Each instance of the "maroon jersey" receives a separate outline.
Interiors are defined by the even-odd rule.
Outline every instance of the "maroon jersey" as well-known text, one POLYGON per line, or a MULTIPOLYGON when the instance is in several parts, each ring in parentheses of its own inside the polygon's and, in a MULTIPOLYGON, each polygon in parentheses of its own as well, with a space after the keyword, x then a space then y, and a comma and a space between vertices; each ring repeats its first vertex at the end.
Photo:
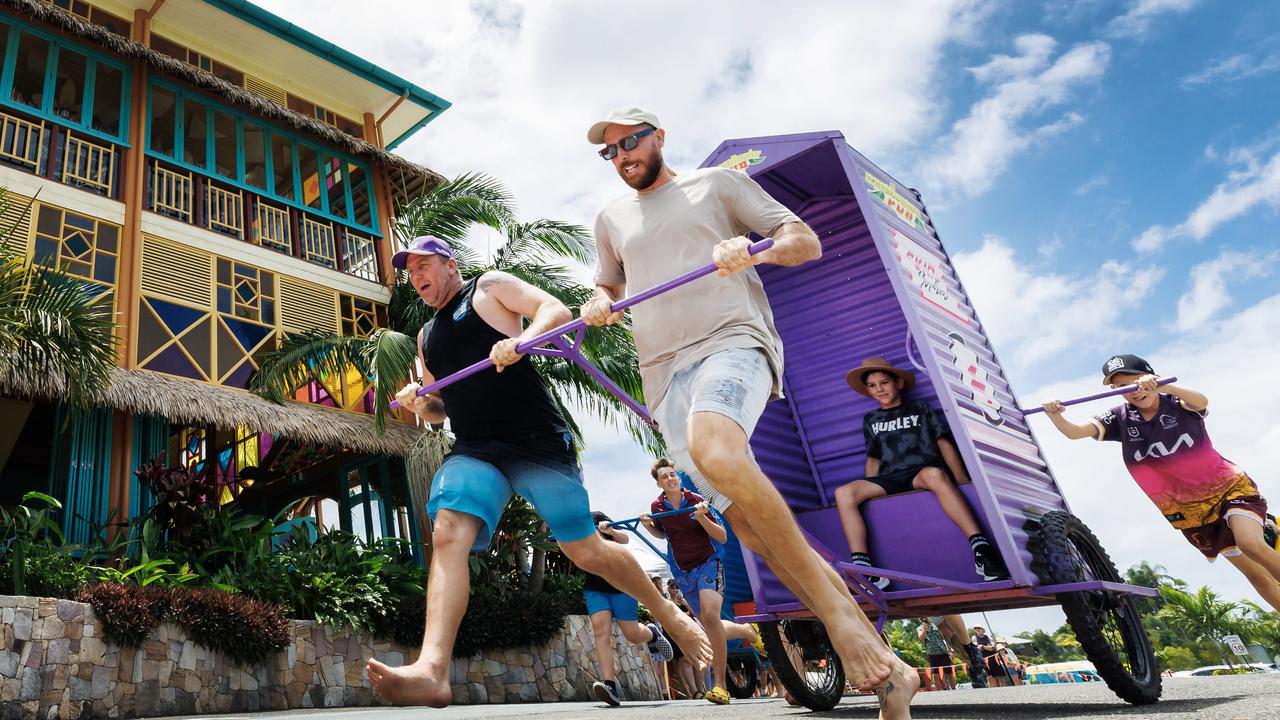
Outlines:
MULTIPOLYGON (((694 517, 692 512, 655 519, 666 535, 673 556, 677 565, 684 571, 690 570, 705 562, 716 553, 710 537, 694 517)), ((704 501, 701 496, 687 489, 682 488, 683 498, 678 507, 672 507, 666 499, 665 493, 660 493, 651 506, 651 515, 692 506, 704 501)))

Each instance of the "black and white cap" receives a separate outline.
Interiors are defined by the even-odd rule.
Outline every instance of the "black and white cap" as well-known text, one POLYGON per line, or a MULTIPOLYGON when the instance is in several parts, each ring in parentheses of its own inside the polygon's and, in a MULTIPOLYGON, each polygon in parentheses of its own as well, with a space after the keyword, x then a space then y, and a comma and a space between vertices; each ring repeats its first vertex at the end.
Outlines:
POLYGON ((1136 355, 1130 354, 1112 355, 1104 364, 1102 369, 1104 376, 1103 385, 1110 384, 1111 378, 1116 374, 1155 374, 1154 370, 1146 360, 1136 355))

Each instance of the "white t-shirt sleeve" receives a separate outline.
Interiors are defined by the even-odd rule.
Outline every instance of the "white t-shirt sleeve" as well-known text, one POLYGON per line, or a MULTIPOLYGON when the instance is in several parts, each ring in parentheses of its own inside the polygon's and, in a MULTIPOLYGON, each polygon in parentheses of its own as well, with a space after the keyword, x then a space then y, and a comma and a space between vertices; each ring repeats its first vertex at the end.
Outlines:
POLYGON ((733 207, 734 218, 739 225, 765 237, 782 224, 801 220, 784 205, 773 198, 753 179, 744 172, 738 171, 724 170, 734 186, 733 207))
POLYGON ((600 212, 597 216, 594 228, 594 234, 597 252, 597 266, 594 280, 597 285, 605 285, 610 286, 625 285, 625 275, 622 262, 613 245, 604 216, 604 212, 600 212))

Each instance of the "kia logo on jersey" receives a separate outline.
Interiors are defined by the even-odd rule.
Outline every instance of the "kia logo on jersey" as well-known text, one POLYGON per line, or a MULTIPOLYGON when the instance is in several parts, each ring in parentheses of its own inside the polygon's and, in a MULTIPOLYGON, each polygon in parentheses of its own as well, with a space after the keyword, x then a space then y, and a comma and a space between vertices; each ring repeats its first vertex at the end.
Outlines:
POLYGON ((1171 448, 1166 448, 1164 444, 1158 441, 1150 444, 1145 453, 1141 449, 1136 449, 1133 454, 1135 462, 1140 462, 1146 459, 1155 458, 1166 457, 1175 453, 1185 446, 1189 448, 1194 446, 1194 441, 1189 434, 1184 433, 1176 440, 1171 448))

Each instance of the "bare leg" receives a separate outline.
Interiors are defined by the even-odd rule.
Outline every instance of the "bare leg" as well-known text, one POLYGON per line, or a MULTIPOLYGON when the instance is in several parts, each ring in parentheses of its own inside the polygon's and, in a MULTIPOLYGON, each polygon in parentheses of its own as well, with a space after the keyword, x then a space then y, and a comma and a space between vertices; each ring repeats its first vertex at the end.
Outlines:
POLYGON ((649 609, 671 636, 680 646, 686 657, 700 670, 708 666, 712 658, 712 651, 705 632, 693 619, 682 613, 676 605, 661 595, 645 574, 632 554, 615 543, 606 543, 596 532, 581 540, 560 543, 560 547, 568 558, 583 570, 600 576, 616 588, 634 598, 649 609))
POLYGON ((595 613, 590 616, 596 647, 597 660, 600 668, 599 679, 615 682, 616 678, 612 638, 613 617, 611 611, 603 610, 595 613))
POLYGON ((452 696, 448 673, 457 630, 467 606, 469 594, 469 554, 483 523, 475 516, 449 510, 439 510, 433 526, 433 554, 427 589, 426 620, 422 650, 417 662, 404 667, 390 667, 375 659, 368 660, 366 669, 373 690, 386 701, 399 705, 426 705, 439 708, 451 704, 452 696))
POLYGON ((1227 520, 1235 537, 1235 545, 1245 554, 1227 557, 1235 567, 1271 607, 1280 612, 1280 584, 1277 585, 1275 576, 1265 564, 1253 558, 1258 557, 1264 561, 1268 560, 1267 552, 1280 559, 1275 550, 1262 541, 1262 526, 1251 519, 1232 516, 1227 520))
POLYGON ((838 488, 835 493, 838 512, 850 552, 868 552, 867 530, 860 511, 861 502, 886 495, 885 489, 867 480, 857 480, 838 488))
POLYGON ((971 641, 962 615, 947 615, 942 617, 941 630, 944 638, 952 649, 962 657, 967 657, 966 647, 971 641))
POLYGON ((733 622, 726 620, 722 620, 722 624, 726 641, 737 640, 744 640, 750 643, 754 644, 757 634, 753 628, 747 624, 733 622))
POLYGON ((653 639, 653 634, 647 626, 641 625, 638 621, 630 620, 616 620, 617 623, 624 637, 629 643, 636 644, 644 644, 653 639))
POLYGON ((957 487, 946 474, 937 468, 929 467, 918 472, 913 482, 913 488, 930 490, 937 498, 942 508, 947 515, 964 534, 967 538, 981 531, 966 500, 957 487))
POLYGON ((727 664, 727 651, 725 626, 720 615, 723 603, 723 596, 713 590, 703 589, 699 591, 700 614, 699 619, 706 632, 712 648, 713 655, 712 666, 714 687, 726 688, 725 676, 727 664))
POLYGON ((849 677, 859 687, 867 689, 879 687, 882 715, 887 718, 909 718, 909 703, 919 683, 915 674, 893 655, 874 633, 860 608, 833 586, 829 574, 830 568, 809 547, 783 498, 748 454, 746 435, 735 421, 716 413, 696 412, 689 417, 690 455, 701 473, 736 505, 755 528, 769 527, 769 549, 778 564, 769 563, 772 570, 784 566, 795 585, 787 585, 794 592, 808 590, 811 609, 824 624, 849 677))

